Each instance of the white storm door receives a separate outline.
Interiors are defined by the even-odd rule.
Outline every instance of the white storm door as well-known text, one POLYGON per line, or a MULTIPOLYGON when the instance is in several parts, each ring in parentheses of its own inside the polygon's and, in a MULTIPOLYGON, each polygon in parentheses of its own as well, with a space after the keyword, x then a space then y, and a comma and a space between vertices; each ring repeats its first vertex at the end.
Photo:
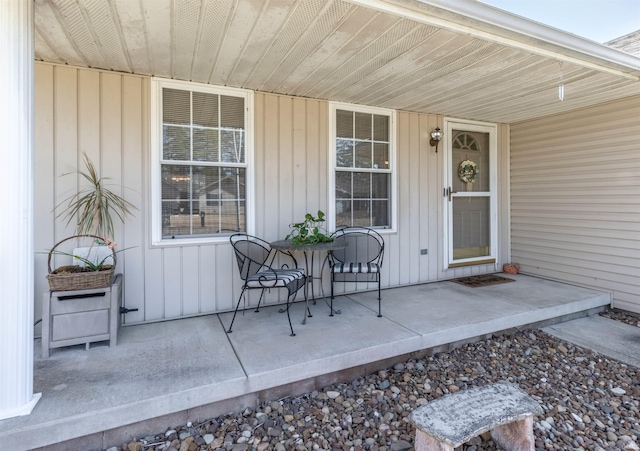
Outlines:
POLYGON ((445 177, 444 198, 446 215, 445 234, 446 238, 445 269, 465 266, 495 263, 497 251, 497 162, 497 126, 463 121, 446 120, 445 124, 446 132, 445 142, 447 153, 445 160, 445 177))

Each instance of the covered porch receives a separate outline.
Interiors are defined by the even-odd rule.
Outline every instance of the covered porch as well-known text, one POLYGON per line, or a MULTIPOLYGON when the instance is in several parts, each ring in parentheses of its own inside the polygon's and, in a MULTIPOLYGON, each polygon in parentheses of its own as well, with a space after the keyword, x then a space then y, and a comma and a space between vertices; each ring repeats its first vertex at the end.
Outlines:
POLYGON ((208 416, 261 400, 281 387, 289 394, 357 368, 504 329, 575 314, 594 306, 576 306, 574 296, 536 298, 543 290, 512 283, 482 291, 502 291, 509 309, 491 297, 480 306, 477 292, 463 303, 460 288, 442 280, 498 271, 505 262, 518 261, 526 273, 611 292, 598 302, 639 310, 637 209, 639 57, 502 12, 472 0, 458 2, 454 10, 447 0, 387 0, 177 1, 163 0, 79 2, 21 0, 0 9, 1 37, 8 50, 2 64, 2 127, 7 149, 1 186, 6 199, 0 277, 4 313, 0 318, 0 438, 33 448, 86 436, 86 445, 117 442, 116 435, 139 434, 131 424, 163 416, 208 416), (369 313, 366 293, 342 306, 342 317, 324 317, 321 304, 309 325, 297 325, 298 337, 290 338, 275 306, 243 316, 228 339, 222 328, 239 286, 227 237, 155 244, 152 224, 161 224, 158 171, 160 126, 154 107, 157 79, 246 90, 256 101, 244 120, 254 122, 252 191, 248 210, 255 234, 272 241, 286 235, 289 225, 306 212, 335 208, 335 176, 331 105, 337 103, 397 111, 397 150, 390 198, 396 210, 387 233, 384 319, 369 313), (127 308, 131 308, 117 348, 58 352, 46 361, 33 354, 42 293, 46 288, 46 256, 34 254, 73 234, 72 227, 51 213, 56 205, 83 184, 59 175, 75 171, 84 151, 100 164, 100 173, 114 181, 141 212, 117 231, 121 246, 131 248, 121 262, 127 308), (453 120, 489 125, 497 136, 494 178, 496 248, 491 260, 468 266, 449 266, 449 208, 452 178, 451 136, 445 136, 439 153, 429 141, 430 133, 453 120))
POLYGON ((50 450, 107 448, 132 438, 163 431, 167 426, 210 418, 269 400, 305 393, 338 381, 346 381, 416 355, 446 349, 450 346, 505 330, 548 324, 594 313, 610 304, 612 296, 608 293, 524 275, 508 275, 514 282, 474 288, 448 281, 383 290, 383 318, 377 318, 376 291, 336 297, 335 304, 342 314, 329 318, 329 308, 320 298, 312 309, 313 316, 302 326, 304 304, 299 302, 291 307, 296 337, 290 337, 286 316, 278 312, 279 306, 264 307, 258 314, 249 309, 237 317, 233 333, 225 334, 232 315, 227 313, 124 327, 120 329, 117 346, 95 345, 87 351, 81 346, 53 350, 50 358, 42 359, 38 340, 35 347, 34 390, 42 393, 42 399, 29 416, 4 420, 0 425, 0 442, 13 445, 16 451, 50 446, 50 450))

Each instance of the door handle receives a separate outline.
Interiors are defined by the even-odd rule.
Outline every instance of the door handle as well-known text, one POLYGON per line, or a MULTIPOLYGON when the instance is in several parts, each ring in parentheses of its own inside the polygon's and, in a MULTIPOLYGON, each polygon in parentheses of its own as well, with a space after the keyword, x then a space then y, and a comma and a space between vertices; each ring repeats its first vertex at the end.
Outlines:
POLYGON ((452 200, 452 194, 458 193, 456 192, 458 191, 453 191, 451 187, 447 187, 449 188, 445 188, 445 194, 448 198, 448 201, 451 202, 452 200))

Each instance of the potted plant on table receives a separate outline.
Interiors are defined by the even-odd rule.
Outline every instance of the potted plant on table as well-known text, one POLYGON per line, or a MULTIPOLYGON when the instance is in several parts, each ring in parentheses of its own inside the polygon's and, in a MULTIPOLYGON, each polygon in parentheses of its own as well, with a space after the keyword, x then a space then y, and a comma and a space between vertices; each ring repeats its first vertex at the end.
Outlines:
POLYGON ((319 210, 316 217, 309 213, 306 214, 303 222, 291 224, 290 226, 292 230, 291 233, 286 236, 285 240, 290 240, 292 244, 299 245, 307 245, 328 242, 332 242, 333 238, 322 225, 325 220, 324 218, 325 214, 319 210))
POLYGON ((76 172, 90 184, 59 204, 54 211, 60 211, 55 217, 66 219, 67 225, 76 220, 75 235, 61 240, 49 251, 48 264, 49 273, 47 277, 51 291, 61 291, 100 288, 111 284, 116 264, 116 255, 114 237, 114 214, 123 222, 136 207, 106 187, 107 177, 99 177, 94 165, 85 153, 83 153, 85 170, 76 172), (89 247, 77 249, 72 253, 56 250, 62 244, 70 239, 91 239, 89 247), (72 256, 75 264, 62 266, 52 271, 51 265, 52 255, 61 255, 72 256))

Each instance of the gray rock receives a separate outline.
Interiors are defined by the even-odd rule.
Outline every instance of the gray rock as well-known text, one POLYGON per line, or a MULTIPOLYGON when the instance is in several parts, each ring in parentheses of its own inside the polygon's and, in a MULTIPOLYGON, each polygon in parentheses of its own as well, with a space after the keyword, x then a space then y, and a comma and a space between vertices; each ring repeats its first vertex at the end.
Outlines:
POLYGON ((406 451, 413 450, 413 445, 403 440, 400 440, 400 441, 393 443, 389 449, 389 451, 406 451))
POLYGON ((257 412, 256 415, 257 423, 259 424, 263 424, 267 421, 268 417, 268 415, 262 412, 257 412))
POLYGON ((552 426, 546 421, 545 420, 541 420, 539 423, 542 428, 547 430, 551 430, 552 426))
MULTIPOLYGON (((148 435, 145 440, 155 437, 155 450, 160 451, 187 450, 194 443, 214 451, 296 451, 301 450, 410 451, 416 432, 406 417, 414 410, 449 392, 490 384, 502 380, 515 383, 543 406, 545 413, 535 418, 534 436, 536 449, 555 451, 571 449, 587 451, 637 450, 637 443, 640 439, 640 387, 636 384, 640 377, 640 370, 603 357, 588 350, 566 344, 537 330, 512 333, 465 345, 451 351, 414 359, 377 372, 360 376, 351 381, 321 388, 307 394, 266 403, 198 423, 191 427, 171 425, 156 436, 148 435)), ((458 451, 488 451, 497 449, 489 433, 463 444, 458 451)), ((132 442, 108 451, 129 450, 136 442, 132 442)))

